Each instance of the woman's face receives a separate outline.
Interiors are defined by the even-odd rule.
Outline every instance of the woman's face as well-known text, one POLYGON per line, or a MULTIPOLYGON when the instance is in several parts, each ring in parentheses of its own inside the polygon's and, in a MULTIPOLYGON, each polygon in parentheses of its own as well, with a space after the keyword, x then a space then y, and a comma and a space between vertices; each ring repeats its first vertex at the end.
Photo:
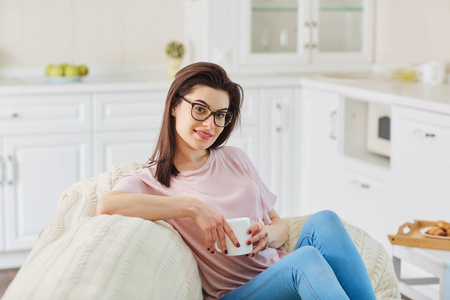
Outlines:
POLYGON ((229 95, 224 91, 211 88, 211 87, 201 85, 193 88, 192 92, 184 96, 185 102, 183 99, 176 107, 172 109, 172 116, 175 117, 176 135, 176 144, 177 148, 184 147, 194 150, 204 150, 210 147, 216 140, 223 130, 223 127, 217 126, 214 122, 214 115, 203 121, 198 121, 193 118, 191 114, 192 106, 188 101, 193 104, 197 103, 207 107, 212 112, 222 111, 228 109, 229 105, 229 95))

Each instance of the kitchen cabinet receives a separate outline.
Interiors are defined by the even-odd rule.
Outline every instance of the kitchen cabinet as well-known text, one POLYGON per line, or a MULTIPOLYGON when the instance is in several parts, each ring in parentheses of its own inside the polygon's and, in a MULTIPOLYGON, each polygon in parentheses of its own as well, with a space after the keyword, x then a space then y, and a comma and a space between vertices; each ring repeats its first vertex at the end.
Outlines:
POLYGON ((145 164, 152 154, 159 135, 159 131, 162 120, 166 95, 166 91, 162 90, 153 90, 151 91, 135 91, 108 93, 95 93, 93 97, 93 125, 94 169, 95 174, 101 173, 122 162, 131 161, 145 164))
POLYGON ((3 195, 4 195, 5 173, 5 158, 3 152, 2 140, 0 137, 0 218, 1 216, 0 225, 0 252, 4 250, 4 230, 5 226, 4 219, 4 201, 5 199, 3 195))
POLYGON ((396 224, 400 224, 417 219, 432 220, 436 221, 442 219, 448 221, 450 208, 450 203, 449 199, 450 191, 449 179, 450 175, 450 115, 435 113, 397 106, 394 106, 392 113, 392 170, 394 178, 394 188, 396 224))
POLYGON ((252 73, 287 72, 297 72, 301 69, 325 69, 356 66, 368 66, 372 59, 372 30, 373 0, 332 1, 328 0, 278 0, 274 1, 254 0, 234 0, 230 1, 210 0, 201 0, 197 1, 186 1, 184 11, 185 31, 187 50, 187 62, 202 61, 211 61, 220 64, 230 72, 252 73))
POLYGON ((390 244, 386 236, 390 229, 391 219, 389 201, 390 197, 389 183, 382 180, 372 178, 354 171, 343 170, 340 175, 340 185, 341 190, 339 194, 341 198, 341 216, 345 221, 358 226, 380 242, 388 249, 390 244))
POLYGON ((77 94, 19 95, 10 96, 4 95, 0 97, 0 211, 1 215, 0 244, 0 267, 7 268, 20 266, 29 250, 34 244, 40 231, 52 217, 56 203, 64 189, 75 181, 91 176, 91 142, 90 133, 91 119, 90 94, 77 94))
POLYGON ((94 174, 98 174, 104 172, 117 165, 124 162, 136 162, 144 164, 146 163, 153 153, 154 147, 156 144, 159 132, 150 130, 144 131, 136 130, 129 132, 122 132, 94 133, 93 137, 94 159, 94 174))
POLYGON ((339 131, 340 113, 340 95, 311 89, 302 89, 301 100, 301 145, 302 149, 301 170, 301 205, 300 210, 302 214, 306 214, 315 212, 326 209, 340 212, 340 199, 338 195, 338 171, 340 170, 339 143, 342 138, 339 131))
POLYGON ((392 198, 390 171, 380 164, 369 155, 359 155, 366 150, 356 150, 357 146, 365 148, 365 120, 361 118, 366 116, 365 109, 367 105, 363 100, 349 100, 345 94, 308 88, 303 88, 301 95, 301 125, 300 146, 302 150, 300 185, 301 198, 300 211, 301 215, 313 213, 323 210, 333 210, 344 220, 363 229, 389 249, 389 243, 386 237, 392 227, 393 216, 389 204, 392 198))
POLYGON ((9 137, 3 138, 3 145, 6 168, 4 187, 4 251, 27 250, 33 246, 41 230, 52 219, 57 202, 65 188, 73 183, 91 175, 90 146, 90 134, 69 134, 65 135, 52 135, 9 137))

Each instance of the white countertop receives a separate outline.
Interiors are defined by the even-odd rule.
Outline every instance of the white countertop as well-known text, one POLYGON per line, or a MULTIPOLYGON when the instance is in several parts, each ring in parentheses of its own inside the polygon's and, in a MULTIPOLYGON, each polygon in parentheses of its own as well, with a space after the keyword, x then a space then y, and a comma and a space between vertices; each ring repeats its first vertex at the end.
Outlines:
MULTIPOLYGON (((286 87, 301 86, 339 93, 352 98, 369 101, 381 102, 443 113, 450 114, 450 83, 436 86, 422 83, 407 83, 390 80, 378 75, 367 73, 346 73, 350 76, 318 75, 305 74, 291 75, 251 76, 230 76, 231 79, 245 87, 286 87)), ((80 82, 64 84, 48 83, 45 77, 13 78, 0 78, 0 96, 8 96, 26 94, 63 93, 80 93, 151 90, 158 90, 167 91, 173 79, 167 75, 122 75, 118 76, 100 77, 88 76, 80 82)))
POLYGON ((301 79, 302 86, 337 92, 343 94, 348 97, 352 97, 363 100, 388 103, 394 105, 404 106, 443 113, 450 114, 450 84, 433 85, 416 82, 412 83, 389 80, 380 76, 366 74, 361 74, 361 79, 348 79, 328 78, 325 76, 308 76, 301 79))

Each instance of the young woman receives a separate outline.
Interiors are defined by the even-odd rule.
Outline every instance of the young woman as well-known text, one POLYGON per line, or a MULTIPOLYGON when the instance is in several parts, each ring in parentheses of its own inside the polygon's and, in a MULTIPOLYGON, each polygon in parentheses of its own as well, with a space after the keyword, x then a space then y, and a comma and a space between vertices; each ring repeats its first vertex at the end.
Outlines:
POLYGON ((195 63, 179 71, 168 93, 159 140, 148 166, 118 180, 114 188, 101 199, 97 209, 99 214, 118 214, 152 220, 165 220, 177 230, 191 250, 198 264, 205 299, 375 299, 371 283, 361 257, 338 217, 330 211, 319 212, 309 218, 302 229, 295 251, 290 254, 276 250, 287 239, 287 228, 274 209, 276 198, 262 182, 255 167, 243 151, 233 147, 223 146, 239 120, 243 94, 241 87, 229 79, 226 73, 220 66, 210 63, 195 63), (228 256, 214 251, 215 241, 227 253, 225 241, 227 235, 238 248, 239 243, 225 219, 249 216, 252 225, 247 229, 251 237, 246 243, 254 245, 252 252, 245 256, 228 256))

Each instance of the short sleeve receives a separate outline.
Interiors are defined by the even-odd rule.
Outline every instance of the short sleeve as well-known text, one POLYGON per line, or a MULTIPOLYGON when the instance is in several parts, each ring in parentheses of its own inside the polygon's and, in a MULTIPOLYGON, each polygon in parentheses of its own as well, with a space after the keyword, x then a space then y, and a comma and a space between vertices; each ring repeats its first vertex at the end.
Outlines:
POLYGON ((132 175, 125 175, 121 177, 120 177, 115 184, 112 189, 112 191, 121 191, 129 193, 148 193, 149 187, 149 186, 140 179, 132 175))

